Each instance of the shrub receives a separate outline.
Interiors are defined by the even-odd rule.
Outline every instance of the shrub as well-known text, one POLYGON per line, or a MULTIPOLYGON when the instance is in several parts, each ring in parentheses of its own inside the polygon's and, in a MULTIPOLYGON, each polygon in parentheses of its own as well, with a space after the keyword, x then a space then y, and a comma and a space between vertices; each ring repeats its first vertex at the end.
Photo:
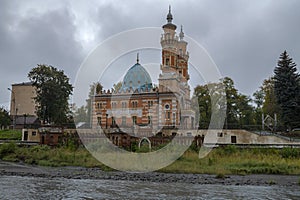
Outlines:
POLYGON ((216 175, 216 178, 219 179, 225 179, 225 174, 221 173, 220 173, 216 175))
POLYGON ((218 154, 223 156, 224 155, 229 155, 237 152, 237 147, 233 145, 227 145, 229 146, 222 147, 217 149, 218 154))
POLYGON ((16 149, 16 144, 14 143, 5 143, 1 145, 0 148, 0 158, 2 158, 7 155, 11 153, 14 153, 16 149))
POLYGON ((300 150, 296 148, 283 148, 280 153, 282 158, 300 158, 300 150))

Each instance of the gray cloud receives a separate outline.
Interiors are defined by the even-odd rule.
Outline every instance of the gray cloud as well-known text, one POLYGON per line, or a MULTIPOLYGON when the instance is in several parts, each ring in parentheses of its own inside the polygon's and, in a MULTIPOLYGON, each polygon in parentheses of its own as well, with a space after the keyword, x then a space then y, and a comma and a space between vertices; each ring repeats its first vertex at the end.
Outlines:
MULTIPOLYGON (((0 1, 0 58, 1 74, 0 103, 9 100, 9 92, 6 88, 12 83, 25 81, 29 70, 38 63, 45 63, 54 65, 63 69, 70 77, 74 78, 79 65, 90 49, 108 37, 119 32, 133 28, 153 26, 160 26, 165 23, 168 6, 168 2, 158 1, 118 1, 113 3, 92 1, 88 3, 83 1, 63 3, 59 1, 55 3, 62 5, 50 10, 52 2, 45 2, 44 8, 40 12, 37 7, 21 12, 22 4, 13 1, 0 1), (87 49, 86 43, 75 38, 80 31, 84 31, 85 27, 92 27, 94 37, 87 49), (17 5, 21 9, 14 10, 17 5)), ((272 75, 279 55, 286 49, 298 64, 300 64, 300 48, 299 41, 300 29, 298 25, 300 17, 298 10, 300 6, 300 1, 294 0, 261 1, 257 0, 250 1, 230 0, 225 1, 219 0, 210 0, 194 1, 177 1, 171 3, 174 22, 179 27, 182 23, 186 35, 192 37, 206 48, 224 76, 229 76, 234 80, 238 89, 242 92, 251 95, 261 84, 264 79, 272 75)), ((24 4, 34 4, 35 0, 24 4)))
MULTIPOLYGON (((28 81, 27 75, 31 68, 35 67, 38 64, 49 64, 64 70, 70 77, 74 77, 77 70, 83 58, 81 45, 76 41, 74 36, 75 32, 75 28, 72 14, 66 9, 57 10, 46 12, 41 14, 32 10, 33 13, 29 13, 26 17, 19 16, 15 13, 12 12, 10 5, 1 5, 2 11, 0 11, 5 17, 5 19, 1 18, 0 25, 0 31, 1 35, 0 42, 0 60, 1 72, 0 76, 1 82, 0 102, 4 102, 7 101, 9 93, 6 88, 11 86, 10 84, 18 82, 28 81)), ((2 0, 2 4, 6 2, 2 0)))

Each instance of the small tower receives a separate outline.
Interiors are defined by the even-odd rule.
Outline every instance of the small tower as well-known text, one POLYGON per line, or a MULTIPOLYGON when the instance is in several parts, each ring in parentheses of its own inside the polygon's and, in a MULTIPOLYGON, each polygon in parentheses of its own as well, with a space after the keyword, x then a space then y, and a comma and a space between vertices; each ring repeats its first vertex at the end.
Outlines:
MULTIPOLYGON (((162 55, 162 60, 161 69, 162 73, 160 77, 161 83, 160 85, 172 85, 173 88, 179 87, 180 83, 187 84, 189 79, 188 68, 188 62, 189 56, 187 50, 187 43, 184 39, 183 26, 180 31, 179 36, 176 33, 176 25, 172 23, 173 17, 171 11, 171 7, 169 7, 169 11, 167 15, 167 23, 162 26, 164 32, 161 37, 162 55), (176 77, 176 79, 173 78, 176 77)), ((185 93, 189 93, 188 91, 185 93)))
POLYGON ((189 79, 188 66, 189 53, 187 51, 187 43, 184 39, 183 27, 181 26, 180 32, 177 36, 176 31, 176 25, 172 23, 173 19, 173 16, 171 12, 171 7, 169 7, 169 11, 167 15, 167 23, 162 26, 163 30, 163 33, 161 37, 162 55, 161 73, 159 77, 159 92, 169 92, 173 93, 177 97, 174 99, 172 99, 172 104, 175 105, 177 101, 177 106, 178 110, 173 110, 173 115, 182 117, 182 120, 185 127, 193 127, 194 122, 194 111, 191 110, 190 89, 188 82, 189 79), (178 113, 180 109, 182 112, 178 113))

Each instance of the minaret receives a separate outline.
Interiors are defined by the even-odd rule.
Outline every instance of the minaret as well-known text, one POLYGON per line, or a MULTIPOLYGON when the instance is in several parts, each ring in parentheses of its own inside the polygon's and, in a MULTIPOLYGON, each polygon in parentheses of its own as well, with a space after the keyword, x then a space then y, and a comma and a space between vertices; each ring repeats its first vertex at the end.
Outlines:
POLYGON ((164 25, 162 27, 164 31, 161 38, 162 54, 162 65, 168 67, 176 68, 176 44, 178 40, 178 38, 175 34, 177 33, 175 31, 177 27, 172 23, 173 17, 171 13, 171 8, 169 5, 169 11, 167 15, 167 23, 164 25))
POLYGON ((179 35, 180 41, 182 41, 184 36, 183 30, 183 26, 181 24, 181 30, 179 35))
MULTIPOLYGON (((172 110, 164 110, 163 111, 164 107, 159 107, 159 113, 163 112, 172 112, 172 120, 175 116, 177 123, 181 123, 181 116, 186 127, 191 124, 194 118, 193 110, 192 112, 191 108, 190 91, 190 87, 188 83, 189 78, 188 69, 188 64, 189 54, 187 51, 187 43, 184 39, 183 27, 181 26, 180 32, 177 36, 176 31, 176 25, 172 23, 173 19, 173 16, 171 12, 171 8, 169 5, 169 11, 167 15, 167 23, 162 26, 163 30, 163 33, 161 37, 162 55, 162 63, 160 67, 161 73, 159 76, 159 91, 163 93, 166 92, 171 92, 177 97, 169 99, 172 106, 172 110), (180 112, 185 110, 189 110, 188 112, 180 112)), ((163 106, 163 101, 164 100, 160 99, 158 104, 163 106)), ((165 97, 164 102, 169 101, 165 97)), ((163 119, 163 116, 158 116, 163 119)))
POLYGON ((163 33, 161 38, 162 54, 162 61, 161 70, 164 71, 174 71, 180 76, 182 80, 180 81, 186 82, 189 80, 188 67, 188 60, 189 56, 187 50, 187 43, 184 39, 183 27, 181 25, 181 31, 180 29, 179 38, 176 34, 176 25, 172 23, 173 17, 172 13, 171 12, 171 7, 169 7, 169 11, 167 15, 167 22, 166 24, 162 26, 164 33, 163 33))

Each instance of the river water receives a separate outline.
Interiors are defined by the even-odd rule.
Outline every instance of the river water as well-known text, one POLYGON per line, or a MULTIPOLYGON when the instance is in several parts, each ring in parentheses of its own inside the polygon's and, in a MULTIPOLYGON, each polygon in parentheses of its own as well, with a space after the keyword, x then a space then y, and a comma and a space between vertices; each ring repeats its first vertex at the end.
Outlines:
POLYGON ((60 178, 44 178, 32 177, 10 176, 0 176, 0 200, 9 199, 79 199, 173 199, 171 200, 180 199, 252 199, 300 199, 300 188, 296 187, 291 187, 291 188, 273 185, 274 186, 244 186, 222 185, 204 185, 181 183, 168 183, 146 182, 121 181, 111 180, 72 179, 60 178))

